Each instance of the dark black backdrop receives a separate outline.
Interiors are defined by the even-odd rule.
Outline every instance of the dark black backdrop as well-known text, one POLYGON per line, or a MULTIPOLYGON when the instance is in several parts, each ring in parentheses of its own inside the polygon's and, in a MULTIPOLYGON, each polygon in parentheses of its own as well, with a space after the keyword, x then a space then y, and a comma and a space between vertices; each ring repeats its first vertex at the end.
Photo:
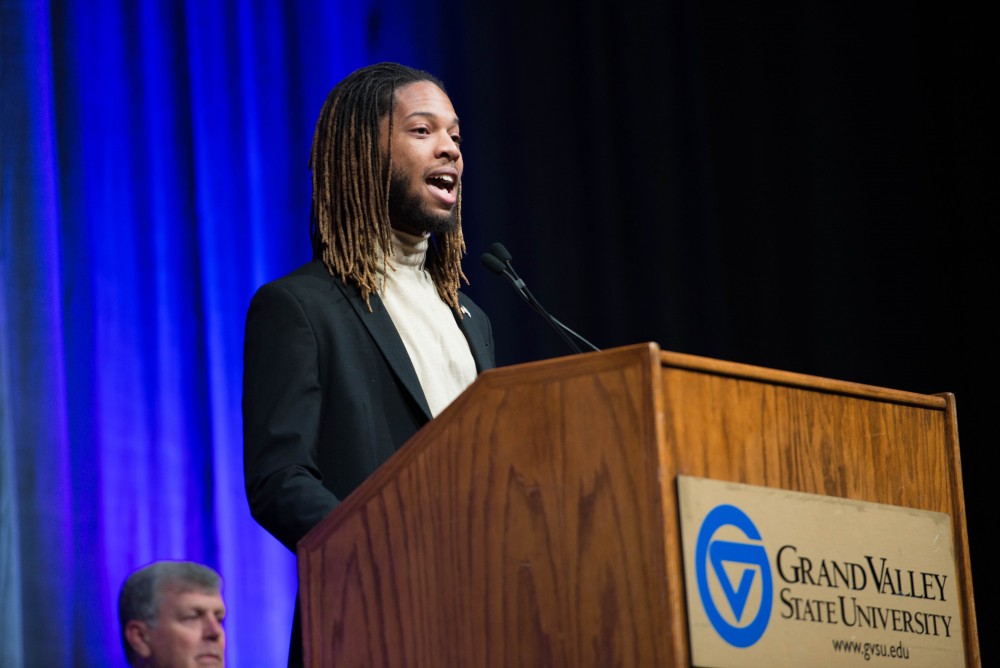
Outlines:
POLYGON ((472 294, 493 317, 501 365, 566 354, 569 348, 498 278, 481 267, 477 258, 495 241, 504 242, 532 291, 555 316, 602 348, 653 340, 668 350, 922 393, 952 392, 956 395, 982 655, 993 656, 991 593, 996 587, 987 548, 995 407, 996 282, 991 227, 995 221, 985 137, 987 93, 995 84, 985 15, 959 4, 796 2, 668 2, 582 2, 569 8, 555 2, 516 0, 489 6, 458 6, 430 59, 444 79, 462 118, 467 168, 463 201, 472 294))

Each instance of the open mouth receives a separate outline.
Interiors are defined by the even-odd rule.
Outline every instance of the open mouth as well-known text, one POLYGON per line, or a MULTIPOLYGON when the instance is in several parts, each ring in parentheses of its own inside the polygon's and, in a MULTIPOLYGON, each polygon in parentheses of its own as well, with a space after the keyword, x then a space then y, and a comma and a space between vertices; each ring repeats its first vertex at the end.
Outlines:
POLYGON ((451 194, 454 190, 456 185, 456 180, 454 176, 449 174, 439 174, 428 177, 426 181, 428 185, 451 194))

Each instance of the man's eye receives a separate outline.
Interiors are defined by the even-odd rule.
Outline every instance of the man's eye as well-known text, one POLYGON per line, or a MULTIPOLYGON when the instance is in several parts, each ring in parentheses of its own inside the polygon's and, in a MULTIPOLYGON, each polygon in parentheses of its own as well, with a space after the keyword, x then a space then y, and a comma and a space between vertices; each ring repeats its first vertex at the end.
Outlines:
POLYGON ((456 134, 451 136, 452 139, 455 144, 460 146, 462 143, 462 138, 461 136, 456 134))

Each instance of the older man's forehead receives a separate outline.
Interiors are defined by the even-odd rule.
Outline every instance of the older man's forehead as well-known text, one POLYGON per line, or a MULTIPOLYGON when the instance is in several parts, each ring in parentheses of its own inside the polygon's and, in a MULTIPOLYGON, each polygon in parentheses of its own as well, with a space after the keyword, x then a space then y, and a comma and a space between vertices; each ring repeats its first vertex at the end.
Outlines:
POLYGON ((219 591, 175 587, 166 589, 163 593, 172 600, 174 607, 186 607, 190 609, 207 610, 215 611, 220 610, 225 611, 225 605, 219 591))

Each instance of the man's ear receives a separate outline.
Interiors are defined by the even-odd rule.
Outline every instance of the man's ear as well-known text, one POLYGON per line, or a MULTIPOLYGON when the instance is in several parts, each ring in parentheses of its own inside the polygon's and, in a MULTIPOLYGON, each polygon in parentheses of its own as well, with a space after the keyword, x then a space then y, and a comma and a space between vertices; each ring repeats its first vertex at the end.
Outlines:
POLYGON ((137 620, 131 620, 127 622, 125 629, 125 637, 135 653, 144 658, 150 658, 152 651, 148 641, 148 627, 145 622, 137 620))

